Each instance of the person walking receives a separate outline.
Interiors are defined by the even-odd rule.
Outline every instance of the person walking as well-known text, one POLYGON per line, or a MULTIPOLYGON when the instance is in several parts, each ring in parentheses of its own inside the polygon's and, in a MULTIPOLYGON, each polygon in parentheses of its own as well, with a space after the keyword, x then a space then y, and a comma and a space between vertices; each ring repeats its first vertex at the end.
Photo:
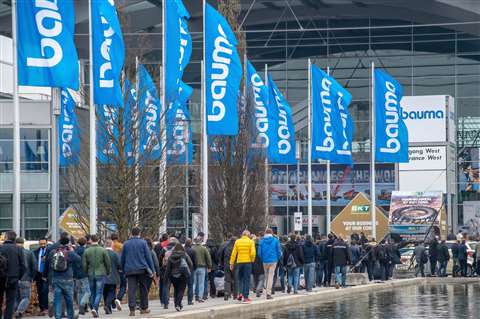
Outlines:
POLYGON ((151 239, 149 238, 144 238, 147 243, 149 249, 152 256, 152 260, 154 264, 154 275, 150 277, 147 277, 147 291, 150 291, 151 287, 155 280, 155 278, 160 278, 161 274, 161 271, 159 262, 158 257, 153 247, 153 243, 151 239))
POLYGON ((18 284, 18 303, 15 315, 16 318, 22 318, 30 303, 31 297, 32 283, 34 279, 36 271, 36 264, 34 254, 29 250, 24 248, 24 238, 18 237, 15 241, 18 247, 22 248, 23 254, 25 267, 25 271, 18 284))
POLYGON ((214 281, 215 273, 218 267, 218 259, 217 261, 218 248, 212 239, 207 239, 206 243, 206 247, 209 252, 212 263, 212 267, 208 271, 205 279, 204 292, 204 300, 208 299, 208 295, 213 298, 217 297, 216 296, 216 289, 214 281))
POLYGON ((223 246, 219 250, 218 255, 219 266, 223 267, 224 273, 224 300, 229 300, 232 296, 235 300, 237 297, 237 289, 238 291, 237 283, 235 280, 234 271, 231 271, 229 265, 230 258, 232 253, 235 242, 238 239, 232 235, 234 234, 228 233, 226 237, 226 241, 223 246))
POLYGON ((207 275, 208 270, 212 268, 212 263, 211 256, 207 248, 203 244, 203 237, 198 236, 195 240, 195 244, 193 248, 196 257, 197 267, 194 274, 195 278, 195 300, 200 303, 202 303, 205 301, 204 296, 205 282, 205 278, 207 275))
POLYGON ((365 244, 364 245, 364 250, 366 255, 365 260, 367 272, 369 280, 370 281, 376 280, 375 279, 375 265, 378 263, 377 258, 376 249, 377 251, 377 244, 374 238, 371 241, 365 244))
POLYGON ((260 298, 263 292, 264 285, 265 281, 265 273, 262 260, 259 256, 258 252, 260 243, 260 236, 254 240, 255 245, 256 255, 255 259, 252 265, 253 285, 253 290, 256 294, 256 298, 260 298))
POLYGON ((316 263, 317 261, 316 270, 316 287, 320 287, 325 284, 324 283, 327 275, 327 269, 328 259, 327 252, 326 248, 327 238, 324 234, 320 238, 319 242, 317 244, 317 258, 316 263))
POLYGON ((452 277, 457 277, 459 272, 459 267, 460 269, 458 257, 459 253, 459 247, 460 241, 456 240, 452 245, 451 248, 452 258, 453 260, 452 277))
POLYGON ((339 235, 333 245, 333 262, 335 269, 335 276, 336 280, 335 287, 337 289, 346 287, 346 279, 347 265, 351 264, 351 253, 348 244, 344 241, 342 236, 339 235))
POLYGON ((334 234, 331 233, 327 235, 328 239, 326 245, 326 253, 328 258, 327 263, 327 271, 325 281, 325 287, 330 287, 331 285, 331 281, 332 275, 334 271, 333 258, 333 245, 335 241, 336 238, 334 234))
POLYGON ((46 258, 47 258, 47 238, 41 238, 38 242, 39 247, 33 251, 34 256, 36 261, 35 277, 34 279, 36 287, 38 303, 40 310, 40 315, 43 316, 47 315, 48 311, 48 283, 44 275, 46 258))
POLYGON ((274 291, 274 281, 273 281, 275 270, 280 259, 282 254, 280 243, 278 239, 274 236, 271 228, 267 228, 263 237, 260 242, 258 251, 257 253, 259 257, 263 264, 264 273, 265 277, 266 297, 267 300, 273 299, 272 294, 273 289, 274 291))
MULTIPOLYGON (((77 292, 78 303, 79 307, 79 314, 84 315, 91 296, 89 279, 87 273, 83 270, 83 265, 74 265, 74 274, 77 292)), ((75 251, 82 259, 86 249, 86 245, 87 241, 85 237, 83 237, 78 239, 77 244, 75 251)))
POLYGON ((83 268, 89 279, 91 295, 90 299, 91 313, 94 318, 99 317, 99 307, 103 294, 106 277, 110 275, 111 267, 111 262, 107 250, 99 245, 99 239, 97 235, 93 234, 91 237, 91 245, 86 250, 82 258, 83 268))
POLYGON ((425 265, 428 260, 428 255, 425 247, 423 242, 419 242, 415 248, 411 258, 412 258, 412 263, 414 259, 416 263, 415 270, 415 277, 419 277, 418 276, 420 273, 421 277, 425 277, 425 273, 424 271, 425 265))
POLYGON ((172 253, 168 259, 165 274, 168 279, 172 284, 174 288, 174 306, 177 311, 181 311, 183 308, 182 302, 187 284, 190 276, 192 275, 193 268, 193 264, 189 256, 181 244, 177 243, 173 249, 172 253))
POLYGON ((448 247, 445 240, 442 240, 439 246, 438 247, 438 258, 439 268, 438 275, 441 277, 446 277, 447 275, 447 266, 450 259, 450 255, 449 252, 448 247))
POLYGON ((429 245, 429 251, 430 271, 430 276, 436 276, 437 272, 437 264, 439 251, 438 253, 438 238, 439 237, 435 236, 429 245))
POLYGON ((293 287, 294 295, 298 293, 300 270, 304 264, 304 256, 302 247, 299 242, 300 237, 294 234, 290 235, 290 241, 286 245, 286 250, 285 254, 283 258, 284 264, 287 270, 288 284, 287 293, 290 293, 293 287))
POLYGON ((48 254, 46 262, 46 272, 52 283, 53 297, 53 306, 55 319, 62 319, 63 305, 65 305, 65 307, 68 319, 72 319, 76 317, 74 311, 73 299, 74 291, 74 276, 73 272, 76 267, 79 267, 82 261, 79 255, 73 250, 68 237, 63 234, 60 239, 48 254))
MULTIPOLYGON (((167 276, 165 276, 166 267, 168 259, 172 252, 174 247, 178 242, 176 237, 167 238, 167 242, 163 241, 155 246, 154 249, 158 259, 159 271, 159 295, 161 304, 163 305, 164 309, 168 309, 169 299, 170 283, 167 276)), ((154 260, 154 265, 156 268, 156 264, 154 260)))
POLYGON ((110 260, 110 271, 109 275, 105 279, 105 283, 103 292, 104 308, 106 314, 112 314, 112 305, 119 311, 123 310, 122 309, 120 301, 116 297, 116 291, 117 287, 120 283, 120 275, 121 267, 119 254, 115 252, 113 240, 109 239, 105 242, 105 246, 110 260))
POLYGON ((13 318, 14 309, 19 280, 23 277, 26 271, 24 255, 22 248, 18 247, 15 242, 16 238, 16 234, 13 230, 6 233, 6 239, 0 247, 0 312, 3 312, 3 318, 8 319, 13 318), (4 303, 4 299, 6 303, 3 309, 4 303))
POLYGON ((138 226, 131 229, 131 238, 124 243, 121 258, 121 265, 127 279, 128 291, 128 304, 130 312, 129 316, 135 316, 137 290, 139 290, 140 298, 140 314, 146 314, 150 313, 148 300, 147 277, 152 277, 155 270, 151 252, 145 240, 140 237, 141 230, 138 226))
POLYGON ((192 263, 191 275, 188 277, 187 288, 188 288, 187 299, 188 305, 193 305, 194 291, 194 273, 197 267, 196 257, 195 252, 192 247, 193 243, 191 239, 189 237, 185 242, 185 251, 186 253, 189 257, 192 263))
POLYGON ((249 298, 250 282, 250 278, 252 271, 252 263, 255 261, 256 253, 254 241, 250 239, 250 232, 247 230, 243 230, 242 237, 235 242, 232 253, 230 257, 230 271, 233 272, 235 265, 238 269, 239 281, 239 286, 241 286, 242 292, 238 296, 237 300, 247 303, 251 302, 251 299, 249 298))
POLYGON ((318 253, 317 246, 313 242, 313 237, 307 234, 304 245, 302 246, 304 258, 304 272, 306 291, 311 292, 316 281, 315 274, 316 262, 318 258, 318 253))

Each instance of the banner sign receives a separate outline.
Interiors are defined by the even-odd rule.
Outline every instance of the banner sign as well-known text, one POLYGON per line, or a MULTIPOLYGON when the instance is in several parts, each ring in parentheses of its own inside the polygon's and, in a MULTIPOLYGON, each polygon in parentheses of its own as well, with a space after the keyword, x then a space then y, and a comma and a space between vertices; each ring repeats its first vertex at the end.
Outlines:
POLYGON ((215 9, 208 4, 205 4, 205 51, 206 105, 207 129, 207 135, 238 135, 238 103, 239 89, 242 76, 242 65, 236 49, 237 41, 233 32, 224 17, 219 14, 215 9))
POLYGON ((160 126, 161 118, 161 105, 155 84, 144 66, 140 65, 138 70, 139 74, 139 110, 140 145, 139 144, 140 150, 138 151, 150 160, 161 159, 161 130, 160 126))
POLYGON ((104 164, 112 164, 118 155, 117 146, 118 138, 119 134, 118 129, 118 106, 98 105, 97 108, 97 158, 99 163, 104 164))
POLYGON ((403 88, 395 79, 385 72, 377 69, 375 72, 375 114, 376 116, 375 121, 376 143, 375 157, 376 161, 380 162, 401 163, 408 162, 408 131, 406 126, 403 121, 402 114, 400 106, 400 102, 403 96, 403 88))
POLYGON ((292 116, 291 107, 277 87, 270 75, 268 79, 269 99, 269 109, 272 113, 272 119, 274 132, 270 137, 272 145, 271 151, 269 151, 271 163, 284 164, 295 164, 296 160, 295 156, 296 152, 295 133, 292 116))
POLYGON ((180 82, 182 78, 184 70, 190 59, 192 51, 192 40, 188 29, 187 20, 190 16, 183 3, 182 0, 171 0, 165 2, 165 16, 166 20, 165 27, 165 57, 166 61, 165 80, 165 96, 167 107, 176 100, 182 88, 180 82))
POLYGON ((61 94, 61 112, 58 121, 58 126, 59 156, 59 163, 60 167, 67 167, 70 165, 75 165, 79 163, 80 157, 80 135, 77 117, 75 110, 75 102, 67 89, 62 89, 61 94))
POLYGON ((312 65, 312 116, 313 120, 312 139, 312 160, 322 159, 337 163, 352 164, 352 151, 353 123, 348 111, 348 107, 352 98, 351 94, 347 91, 332 77, 314 65, 312 65))
POLYGON ((121 28, 114 2, 114 0, 96 0, 92 2, 92 15, 91 19, 92 23, 93 65, 94 103, 98 105, 114 105, 119 106, 123 105, 123 99, 120 80, 122 70, 125 58, 125 50, 121 28))
POLYGON ((28 86, 40 86, 79 89, 79 74, 78 57, 74 42, 75 24, 74 1, 16 1, 18 39, 17 43, 18 65, 18 84, 28 86))

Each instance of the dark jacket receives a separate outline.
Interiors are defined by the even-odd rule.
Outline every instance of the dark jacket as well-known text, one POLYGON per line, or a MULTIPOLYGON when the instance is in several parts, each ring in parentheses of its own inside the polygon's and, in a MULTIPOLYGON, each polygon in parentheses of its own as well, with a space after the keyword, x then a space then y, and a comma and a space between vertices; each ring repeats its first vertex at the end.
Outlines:
MULTIPOLYGON (((180 270, 181 260, 184 259, 187 263, 189 267, 191 273, 193 270, 193 264, 189 256, 185 252, 179 251, 173 251, 169 257, 167 263, 165 273, 166 278, 170 278, 176 274, 180 274, 180 270)), ((185 276, 183 273, 182 277, 186 280, 185 276)))
POLYGON ((33 252, 27 249, 23 248, 24 260, 25 268, 25 272, 21 279, 19 280, 24 281, 30 281, 30 282, 34 280, 36 272, 36 260, 34 256, 33 252))
POLYGON ((219 264, 217 256, 218 254, 218 247, 214 244, 213 240, 209 239, 206 242, 206 246, 210 254, 211 259, 212 263, 212 270, 215 270, 219 264))
POLYGON ((302 246, 296 241, 288 241, 285 247, 286 249, 283 260, 285 266, 287 265, 288 259, 290 255, 293 255, 295 262, 296 266, 299 267, 303 266, 305 262, 302 246))
POLYGON ((41 247, 38 248, 33 251, 33 253, 36 261, 36 265, 35 268, 36 272, 44 273, 45 266, 45 262, 47 257, 47 246, 42 252, 42 254, 40 254, 41 252, 41 247), (40 263, 39 261, 40 259, 40 263))
POLYGON ((192 263, 192 269, 195 270, 197 268, 195 252, 192 248, 191 246, 186 246, 184 247, 187 255, 189 256, 192 263))
POLYGON ((0 254, 4 255, 8 259, 7 280, 10 281, 16 281, 20 280, 26 272, 25 261, 23 252, 23 248, 18 247, 14 242, 10 241, 5 241, 3 245, 0 246, 0 254))
POLYGON ((151 252, 148 246, 147 242, 139 237, 132 237, 124 243, 121 259, 122 268, 126 276, 131 275, 140 274, 144 273, 153 274, 155 270, 151 252))
MULTIPOLYGON (((82 279, 87 277, 87 273, 84 271, 83 266, 81 263, 78 267, 78 265, 75 265, 74 273, 74 277, 77 279, 82 279)), ((75 252, 83 259, 84 251, 85 253, 86 247, 84 246, 78 246, 75 248, 75 252)))
POLYGON ((347 243, 341 239, 338 239, 334 242, 333 247, 333 265, 336 266, 345 266, 351 263, 351 255, 349 247, 347 243))
POLYGON ((459 246, 458 251, 458 260, 461 261, 467 260, 468 249, 465 243, 461 243, 459 246))
POLYGON ((448 248, 446 244, 444 243, 440 243, 438 247, 438 261, 441 262, 448 262, 450 258, 450 256, 448 248))
POLYGON ((413 259, 414 257, 417 264, 422 264, 426 263, 428 257, 426 248, 425 247, 423 244, 424 243, 421 243, 414 248, 414 251, 412 257, 413 259))
MULTIPOLYGON (((255 260, 253 264, 253 268, 252 271, 253 275, 257 275, 256 276, 264 274, 263 262, 258 254, 256 254, 255 260)), ((259 247, 259 243, 258 240, 255 244, 255 248, 258 253, 259 247)))
POLYGON ((82 260, 84 270, 90 278, 102 276, 107 276, 110 274, 111 266, 111 262, 107 250, 97 244, 93 244, 85 250, 82 260))
POLYGON ((352 265, 355 265, 360 259, 362 254, 360 245, 356 244, 350 246, 351 256, 352 260, 351 258, 352 265))
POLYGON ((233 249, 235 242, 235 240, 228 240, 219 250, 217 258, 220 265, 224 267, 224 269, 229 269, 229 265, 230 259, 233 249))
POLYGON ((75 253, 75 251, 70 247, 66 245, 64 246, 57 244, 54 249, 51 249, 48 255, 46 265, 46 270, 50 279, 55 280, 57 279, 62 280, 73 280, 73 270, 81 266, 82 261, 79 255, 75 253), (58 272, 54 270, 51 266, 52 258, 58 249, 62 249, 66 252, 67 266, 67 270, 62 272, 58 272))
POLYGON ((439 247, 438 242, 437 240, 434 240, 430 243, 429 248, 429 253, 430 259, 435 260, 439 259, 438 258, 439 251, 438 245, 439 247))
POLYGON ((326 240, 323 240, 318 243, 317 251, 318 249, 318 257, 317 261, 323 263, 328 261, 327 242, 326 240))
POLYGON ((118 254, 112 250, 107 248, 107 252, 110 259, 110 274, 106 277, 105 282, 105 284, 114 285, 119 285, 120 283, 120 272, 122 268, 121 267, 120 258, 118 254))
POLYGON ((309 241, 305 241, 305 242, 302 248, 303 250, 304 260, 305 264, 315 263, 318 257, 318 252, 317 248, 313 242, 309 241))
POLYGON ((335 241, 334 239, 328 239, 326 245, 326 251, 328 259, 328 263, 331 264, 333 263, 333 245, 335 241))
POLYGON ((459 244, 455 242, 456 243, 453 243, 451 247, 452 257, 454 259, 458 259, 459 248, 459 244))

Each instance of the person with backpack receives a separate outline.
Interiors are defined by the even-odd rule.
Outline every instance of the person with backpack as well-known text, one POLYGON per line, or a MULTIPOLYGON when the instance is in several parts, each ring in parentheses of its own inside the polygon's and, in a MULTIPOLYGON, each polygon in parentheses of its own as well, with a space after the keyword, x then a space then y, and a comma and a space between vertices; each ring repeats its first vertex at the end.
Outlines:
POLYGON ((94 234, 95 235, 91 235, 91 240, 92 244, 86 250, 82 258, 83 264, 83 268, 89 279, 91 295, 90 299, 91 313, 94 318, 98 317, 99 304, 103 296, 103 293, 106 277, 110 275, 111 267, 111 263, 109 255, 105 248, 101 247, 98 242, 99 240, 98 236, 94 234))
POLYGON ((223 267, 224 273, 224 300, 226 301, 233 296, 233 300, 237 298, 237 290, 234 272, 230 270, 229 263, 231 255, 235 242, 237 238, 232 235, 234 234, 228 233, 226 236, 226 241, 223 245, 219 250, 218 256, 219 266, 223 267))
POLYGON ((232 253, 230 257, 230 270, 233 272, 235 266, 238 268, 239 284, 240 287, 241 285, 242 293, 238 295, 238 300, 248 304, 251 300, 249 297, 250 283, 250 279, 252 272, 252 263, 255 261, 256 253, 254 241, 250 239, 250 232, 247 230, 243 230, 242 237, 235 242, 232 253))
POLYGON ((168 259, 166 268, 165 275, 172 284, 174 288, 174 306, 177 311, 181 311, 183 308, 182 302, 189 277, 192 275, 193 268, 193 264, 190 258, 180 243, 176 243, 174 247, 172 252, 168 259))
POLYGON ((273 299, 272 294, 274 287, 274 282, 273 280, 276 267, 281 257, 282 252, 279 240, 273 236, 273 232, 271 228, 267 228, 263 237, 260 241, 259 247, 257 253, 258 256, 262 262, 264 271, 266 292, 266 299, 273 299))
POLYGON ((166 268, 168 261, 168 259, 173 251, 173 249, 177 243, 180 243, 176 237, 170 237, 166 246, 162 247, 164 242, 157 244, 154 249, 157 255, 159 268, 159 293, 160 301, 164 308, 164 309, 168 309, 169 301, 170 282, 168 278, 165 274, 166 268))
POLYGON ((75 317, 73 301, 74 289, 74 277, 73 272, 81 263, 81 258, 73 249, 67 236, 63 235, 53 248, 50 251, 47 258, 46 267, 46 272, 51 280, 53 292, 53 306, 55 319, 62 319, 62 306, 65 305, 68 319, 73 319, 75 317))
POLYGON ((3 315, 4 318, 12 318, 13 316, 17 290, 18 288, 18 281, 24 276, 26 269, 24 255, 22 249, 15 244, 16 234, 13 230, 6 233, 6 239, 0 247, 0 312, 4 310, 3 315), (3 306, 4 299, 6 302, 5 309, 3 306))
POLYGON ((207 248, 203 244, 203 237, 198 236, 195 240, 195 243, 192 249, 194 250, 197 263, 197 267, 194 274, 195 280, 195 300, 200 303, 202 303, 205 301, 204 296, 205 282, 205 278, 207 275, 208 270, 212 268, 212 263, 211 256, 207 248))
POLYGON ((131 229, 131 238, 124 243, 121 258, 121 266, 127 278, 128 292, 128 304, 130 312, 129 316, 135 316, 137 289, 140 293, 140 314, 148 314, 150 313, 148 300, 147 277, 153 277, 155 269, 151 252, 145 240, 140 237, 141 230, 138 226, 131 229))
POLYGON ((36 264, 34 254, 29 250, 24 248, 24 238, 18 237, 15 242, 16 242, 17 246, 21 248, 23 252, 25 268, 25 271, 18 284, 18 302, 15 317, 18 318, 22 318, 30 303, 32 286, 32 283, 34 279, 36 270, 35 269, 36 264))
POLYGON ((293 234, 290 237, 290 241, 286 245, 286 252, 284 256, 284 264, 287 270, 288 284, 287 293, 290 293, 293 287, 294 294, 298 294, 300 271, 304 264, 304 255, 302 247, 299 242, 301 237, 293 234))
POLYGON ((110 266, 111 266, 109 274, 105 279, 105 283, 103 293, 104 306, 104 310, 107 315, 112 313, 112 305, 119 311, 121 311, 121 304, 117 298, 116 300, 116 289, 120 282, 120 273, 121 269, 120 258, 118 254, 114 250, 114 244, 112 240, 108 239, 105 244, 106 249, 110 260, 110 266))
POLYGON ((335 286, 338 290, 340 287, 345 288, 346 286, 346 281, 347 265, 351 264, 351 253, 348 244, 344 241, 342 236, 338 235, 336 240, 333 245, 333 262, 335 269, 335 286))

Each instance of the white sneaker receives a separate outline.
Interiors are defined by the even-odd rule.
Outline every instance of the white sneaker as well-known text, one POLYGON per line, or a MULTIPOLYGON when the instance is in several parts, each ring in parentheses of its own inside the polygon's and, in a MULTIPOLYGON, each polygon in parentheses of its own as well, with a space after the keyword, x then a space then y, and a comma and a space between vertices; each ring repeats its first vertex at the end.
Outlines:
POLYGON ((122 311, 122 307, 121 302, 119 299, 115 299, 115 303, 117 311, 122 311))

